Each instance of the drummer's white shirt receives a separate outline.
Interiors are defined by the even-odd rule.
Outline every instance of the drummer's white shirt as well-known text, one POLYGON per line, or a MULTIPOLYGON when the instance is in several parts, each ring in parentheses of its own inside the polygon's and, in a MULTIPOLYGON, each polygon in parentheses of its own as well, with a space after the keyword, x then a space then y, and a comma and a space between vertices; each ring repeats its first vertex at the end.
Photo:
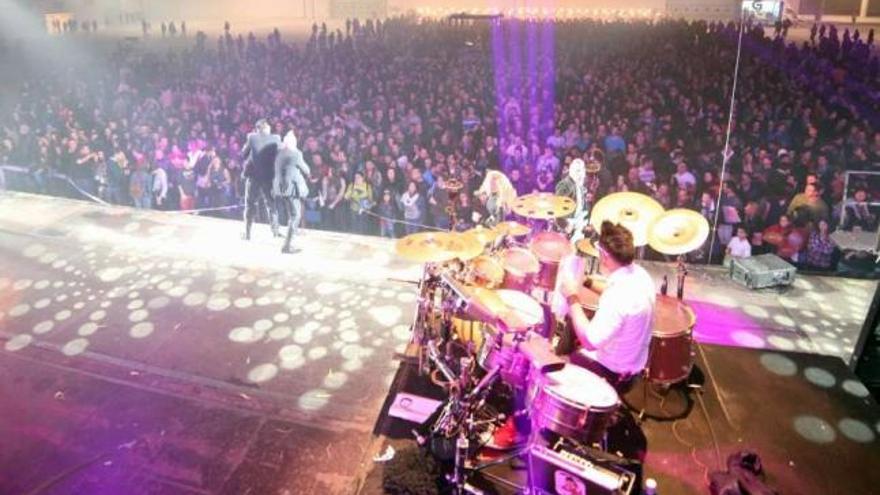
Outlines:
POLYGON ((635 264, 630 264, 614 271, 607 279, 607 286, 600 296, 595 316, 591 319, 586 331, 587 340, 597 349, 593 350, 582 349, 577 351, 590 359, 598 362, 613 372, 631 374, 641 372, 647 364, 656 298, 656 290, 653 280, 644 268, 635 264))

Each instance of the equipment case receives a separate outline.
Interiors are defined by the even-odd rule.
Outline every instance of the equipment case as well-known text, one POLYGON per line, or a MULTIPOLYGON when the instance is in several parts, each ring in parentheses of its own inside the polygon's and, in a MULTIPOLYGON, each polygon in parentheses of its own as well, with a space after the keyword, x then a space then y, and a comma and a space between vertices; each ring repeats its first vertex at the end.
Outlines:
POLYGON ((730 266, 730 278, 750 289, 756 289, 784 285, 791 285, 794 281, 796 270, 794 266, 773 254, 766 254, 750 257, 732 259, 730 266))

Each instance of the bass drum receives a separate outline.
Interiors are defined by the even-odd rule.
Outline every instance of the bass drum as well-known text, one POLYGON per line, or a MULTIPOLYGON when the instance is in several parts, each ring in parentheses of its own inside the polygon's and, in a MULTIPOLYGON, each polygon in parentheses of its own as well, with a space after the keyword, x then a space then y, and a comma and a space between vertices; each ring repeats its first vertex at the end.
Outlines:
POLYGON ((601 441, 614 413, 619 406, 620 400, 614 388, 599 376, 583 368, 568 363, 562 370, 548 373, 533 380, 527 396, 533 427, 549 431, 565 437, 572 438, 590 445, 601 441))
POLYGON ((647 376, 649 381, 660 384, 671 384, 679 382, 687 378, 690 374, 694 361, 692 331, 696 321, 694 312, 687 304, 671 296, 658 296, 655 309, 655 319, 647 368, 647 376))

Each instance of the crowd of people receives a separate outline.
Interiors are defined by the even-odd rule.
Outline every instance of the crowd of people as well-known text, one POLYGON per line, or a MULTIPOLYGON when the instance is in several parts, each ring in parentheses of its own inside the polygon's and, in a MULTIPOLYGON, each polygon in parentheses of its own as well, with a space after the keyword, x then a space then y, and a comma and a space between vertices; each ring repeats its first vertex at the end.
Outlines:
POLYGON ((800 45, 748 23, 745 30, 725 177, 721 177, 739 28, 733 24, 675 21, 440 21, 402 17, 379 21, 351 21, 335 32, 317 24, 305 45, 283 42, 277 30, 263 40, 226 31, 212 44, 201 34, 190 47, 159 55, 127 47, 115 51, 100 71, 67 70, 23 84, 10 111, 0 115, 0 162, 28 168, 28 189, 55 194, 72 194, 49 178, 64 173, 83 192, 112 203, 167 210, 211 209, 236 217, 243 192, 241 145, 257 119, 267 117, 279 134, 294 129, 311 170, 304 222, 311 227, 393 237, 427 228, 468 228, 485 218, 487 197, 477 192, 487 170, 502 170, 519 194, 554 190, 574 158, 602 162, 589 193, 592 202, 613 191, 637 191, 651 195, 667 208, 692 208, 718 224, 716 257, 772 252, 799 265, 830 270, 838 255, 828 233, 836 229, 876 229, 877 219, 871 205, 880 191, 867 177, 852 176, 844 199, 845 171, 875 170, 880 161, 880 87, 873 35, 821 25, 800 45), (460 182, 464 187, 451 209, 449 183, 460 182), (554 40, 552 48, 530 49, 537 38, 554 40))

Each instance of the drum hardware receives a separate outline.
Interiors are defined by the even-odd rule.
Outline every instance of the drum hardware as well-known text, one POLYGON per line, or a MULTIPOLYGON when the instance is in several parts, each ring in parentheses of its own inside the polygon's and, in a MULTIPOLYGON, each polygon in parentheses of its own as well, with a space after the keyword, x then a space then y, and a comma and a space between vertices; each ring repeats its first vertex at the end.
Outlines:
POLYGON ((464 185, 460 180, 452 178, 446 181, 443 188, 447 191, 449 202, 445 209, 450 218, 450 231, 454 230, 457 223, 457 209, 460 196, 459 192, 463 189, 464 185))
POLYGON ((683 300, 684 290, 684 286, 685 282, 688 272, 686 265, 684 261, 684 256, 680 255, 678 258, 676 271, 677 277, 677 297, 679 300, 683 300))
POLYGON ((653 220, 649 228, 649 235, 648 244, 659 253, 669 256, 677 256, 676 276, 677 286, 677 296, 679 300, 683 299, 685 279, 688 273, 685 262, 685 255, 702 247, 707 239, 710 232, 708 221, 698 212, 687 209, 673 209, 663 213, 653 220))

